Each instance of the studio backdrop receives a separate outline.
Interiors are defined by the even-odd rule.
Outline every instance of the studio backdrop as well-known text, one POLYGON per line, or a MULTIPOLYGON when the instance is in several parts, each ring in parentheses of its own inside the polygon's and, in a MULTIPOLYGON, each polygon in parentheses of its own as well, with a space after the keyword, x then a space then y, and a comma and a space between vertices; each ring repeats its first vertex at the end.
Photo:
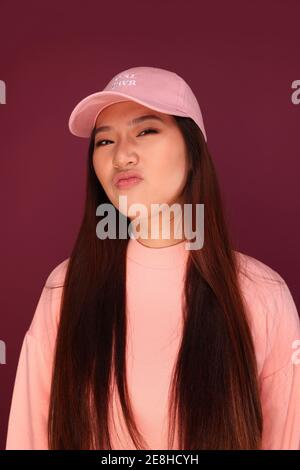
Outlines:
POLYGON ((299 275, 300 257, 299 247, 300 211, 299 171, 300 167, 300 78, 299 46, 300 42, 300 4, 298 0, 230 1, 167 0, 98 2, 89 0, 75 3, 26 1, 17 3, 0 0, 0 131, 1 229, 0 388, 0 448, 4 449, 13 388, 22 341, 30 324, 46 279, 54 267, 69 257, 82 217, 85 192, 88 139, 80 139, 71 134, 68 125, 70 113, 79 100, 104 88, 110 79, 121 70, 139 66, 159 67, 173 71, 186 80, 194 91, 202 110, 210 150, 220 181, 227 215, 236 249, 262 261, 281 275, 289 287, 299 311, 300 305, 299 275))

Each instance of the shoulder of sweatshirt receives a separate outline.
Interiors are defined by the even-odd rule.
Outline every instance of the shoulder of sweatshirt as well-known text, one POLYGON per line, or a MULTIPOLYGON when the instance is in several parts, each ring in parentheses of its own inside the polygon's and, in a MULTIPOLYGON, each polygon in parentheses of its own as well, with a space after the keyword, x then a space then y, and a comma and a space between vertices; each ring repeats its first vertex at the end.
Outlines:
POLYGON ((259 373, 264 377, 272 374, 286 365, 293 352, 296 344, 295 342, 300 339, 300 321, 298 312, 291 292, 285 280, 277 271, 258 259, 244 253, 235 251, 238 269, 238 280, 248 316, 249 322, 253 336, 256 350, 259 373))
POLYGON ((38 341, 43 348, 45 354, 49 354, 48 359, 51 360, 51 352, 54 346, 56 337, 59 319, 64 281, 68 264, 70 258, 67 258, 57 265, 50 272, 47 277, 39 298, 29 327, 26 333, 29 340, 38 341))
POLYGON ((66 272, 67 268, 70 258, 66 258, 66 259, 54 267, 54 268, 50 273, 47 278, 45 284, 45 286, 49 288, 54 287, 62 287, 64 282, 66 272))
POLYGON ((260 260, 244 253, 236 251, 235 252, 238 270, 238 279, 242 294, 249 305, 253 305, 257 306, 256 301, 261 302, 265 306, 264 313, 270 315, 270 307, 271 309, 271 313, 275 314, 276 308, 278 306, 282 307, 290 297, 291 293, 284 278, 274 269, 260 260))

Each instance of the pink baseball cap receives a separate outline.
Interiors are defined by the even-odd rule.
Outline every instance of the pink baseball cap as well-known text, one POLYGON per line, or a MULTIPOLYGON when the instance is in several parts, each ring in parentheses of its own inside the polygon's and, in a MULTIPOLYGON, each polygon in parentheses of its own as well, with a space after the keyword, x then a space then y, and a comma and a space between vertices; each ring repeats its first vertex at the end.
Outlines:
POLYGON ((140 66, 128 69, 119 73, 112 78, 102 91, 91 94, 79 102, 73 110, 69 119, 69 128, 71 133, 79 137, 90 137, 98 116, 103 109, 114 103, 131 100, 157 111, 168 114, 192 118, 201 130, 206 142, 207 139, 200 107, 196 98, 190 87, 181 76, 175 73, 165 69, 153 67, 140 66))

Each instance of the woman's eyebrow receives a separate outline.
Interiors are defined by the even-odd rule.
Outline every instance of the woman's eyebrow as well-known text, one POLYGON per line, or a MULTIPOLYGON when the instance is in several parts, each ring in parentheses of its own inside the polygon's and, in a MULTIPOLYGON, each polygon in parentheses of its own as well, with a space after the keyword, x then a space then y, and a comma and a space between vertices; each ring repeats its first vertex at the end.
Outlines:
MULTIPOLYGON (((156 115, 145 115, 135 118, 127 123, 128 126, 133 126, 141 122, 143 122, 147 120, 154 119, 158 120, 163 123, 164 123, 163 119, 156 115)), ((104 125, 106 126, 101 126, 95 129, 95 135, 100 132, 108 131, 114 129, 110 126, 104 125)))

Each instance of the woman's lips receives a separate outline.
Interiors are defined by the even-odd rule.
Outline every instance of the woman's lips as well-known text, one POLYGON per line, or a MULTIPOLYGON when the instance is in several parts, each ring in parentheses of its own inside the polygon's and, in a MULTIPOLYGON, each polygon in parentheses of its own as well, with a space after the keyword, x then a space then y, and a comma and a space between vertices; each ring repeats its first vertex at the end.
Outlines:
POLYGON ((142 178, 134 177, 129 177, 131 178, 123 179, 119 180, 116 184, 116 186, 120 189, 127 189, 137 184, 142 181, 142 178))

